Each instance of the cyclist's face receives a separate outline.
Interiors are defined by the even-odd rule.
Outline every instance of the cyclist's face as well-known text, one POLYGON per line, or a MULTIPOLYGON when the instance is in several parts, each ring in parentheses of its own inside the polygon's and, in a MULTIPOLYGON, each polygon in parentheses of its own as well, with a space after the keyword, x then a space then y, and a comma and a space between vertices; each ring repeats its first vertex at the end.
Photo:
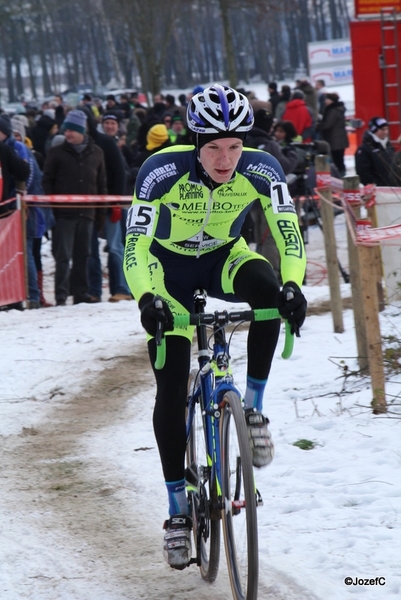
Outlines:
POLYGON ((225 183, 230 180, 239 161, 243 148, 243 144, 241 138, 222 138, 214 140, 202 146, 200 150, 200 160, 203 167, 214 182, 218 183, 225 183))

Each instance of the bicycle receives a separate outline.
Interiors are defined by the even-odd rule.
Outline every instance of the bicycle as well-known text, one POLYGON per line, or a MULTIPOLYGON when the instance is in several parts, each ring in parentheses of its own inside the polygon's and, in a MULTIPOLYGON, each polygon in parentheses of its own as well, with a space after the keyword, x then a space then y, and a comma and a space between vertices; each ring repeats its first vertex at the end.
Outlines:
MULTIPOLYGON (((257 507, 263 503, 255 484, 248 434, 240 391, 235 387, 230 362, 229 349, 232 336, 241 323, 253 321, 281 318, 277 309, 263 309, 206 313, 206 292, 197 289, 194 294, 195 314, 174 315, 174 327, 196 326, 199 369, 192 369, 189 375, 186 426, 187 437, 186 464, 187 491, 193 520, 193 533, 196 555, 189 563, 198 565, 203 580, 212 583, 216 578, 219 570, 221 527, 222 522, 225 551, 231 587, 234 600, 256 600, 258 592, 258 558, 257 507), (213 343, 211 357, 206 326, 213 326, 213 343), (238 323, 229 339, 226 339, 226 324, 238 323)), ((165 360, 165 345, 160 326, 156 336, 157 353, 155 367, 162 368, 165 360)), ((292 352, 293 336, 286 321, 286 339, 282 357, 288 359, 292 352)), ((155 305, 162 310, 162 303, 160 299, 155 305)))

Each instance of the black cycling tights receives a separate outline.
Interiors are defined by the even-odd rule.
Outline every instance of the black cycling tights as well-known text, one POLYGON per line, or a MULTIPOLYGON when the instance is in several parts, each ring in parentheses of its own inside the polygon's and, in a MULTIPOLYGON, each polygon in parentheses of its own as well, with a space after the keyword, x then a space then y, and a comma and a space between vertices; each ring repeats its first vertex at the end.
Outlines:
MULTIPOLYGON (((186 437, 185 430, 185 412, 188 376, 190 368, 190 341, 180 336, 166 336, 166 363, 162 370, 154 370, 157 386, 157 391, 153 419, 154 429, 161 459, 165 481, 178 481, 184 477, 184 464, 186 437)), ((280 287, 271 265, 263 260, 255 259, 244 264, 239 270, 235 278, 234 285, 235 292, 239 300, 246 302, 253 308, 269 308, 276 307, 276 298, 280 287)), ((263 380, 268 376, 279 333, 280 320, 251 323, 248 338, 248 373, 251 377, 263 380)), ((155 343, 153 339, 149 343, 149 355, 153 366, 155 359, 155 343)))

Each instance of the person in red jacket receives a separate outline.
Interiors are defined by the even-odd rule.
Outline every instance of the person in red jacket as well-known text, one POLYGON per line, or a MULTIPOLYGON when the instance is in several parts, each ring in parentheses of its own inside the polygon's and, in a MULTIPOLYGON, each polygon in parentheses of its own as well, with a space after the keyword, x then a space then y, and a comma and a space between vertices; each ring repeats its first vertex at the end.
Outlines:
POLYGON ((305 95, 302 91, 297 89, 293 92, 291 100, 287 104, 284 112, 282 116, 282 120, 292 122, 298 135, 302 136, 302 141, 306 143, 312 142, 314 134, 314 126, 313 117, 304 99, 305 95))

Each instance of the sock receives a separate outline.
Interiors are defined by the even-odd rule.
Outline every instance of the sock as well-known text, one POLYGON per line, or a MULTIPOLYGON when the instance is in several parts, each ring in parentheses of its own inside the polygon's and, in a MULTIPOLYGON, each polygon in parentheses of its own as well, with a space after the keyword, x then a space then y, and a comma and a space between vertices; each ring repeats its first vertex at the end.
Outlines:
POLYGON ((260 380, 247 376, 247 381, 244 401, 246 409, 253 408, 262 413, 263 403, 263 395, 267 380, 260 380))
POLYGON ((172 482, 165 482, 167 488, 169 504, 169 515, 171 516, 179 514, 189 515, 189 509, 186 491, 186 484, 185 479, 181 480, 172 482))

